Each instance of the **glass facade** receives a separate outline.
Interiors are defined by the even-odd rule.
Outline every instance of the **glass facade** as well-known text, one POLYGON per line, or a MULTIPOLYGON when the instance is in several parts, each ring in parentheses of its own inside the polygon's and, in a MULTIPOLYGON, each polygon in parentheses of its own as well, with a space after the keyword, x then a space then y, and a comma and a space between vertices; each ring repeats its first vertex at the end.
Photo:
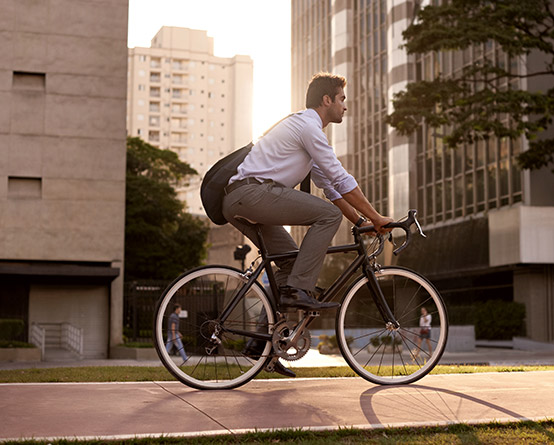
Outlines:
MULTIPOLYGON (((449 128, 432 129, 424 127, 416 134, 417 182, 417 207, 425 224, 435 224, 450 220, 477 214, 493 209, 511 205, 522 200, 521 172, 515 162, 516 156, 521 152, 522 144, 520 139, 512 141, 506 138, 499 139, 495 137, 451 149, 444 145, 441 136, 449 133, 449 128)), ((506 55, 497 50, 494 42, 462 51, 454 51, 446 53, 432 53, 416 59, 416 80, 433 80, 440 72, 444 76, 459 76, 463 67, 487 58, 498 66, 503 67, 510 63, 512 70, 518 70, 517 62, 509 60, 506 55)), ((499 89, 518 88, 517 80, 509 82, 505 79, 495 82, 494 87, 499 89)), ((509 124, 507 116, 497 117, 505 124, 509 124)), ((477 82, 474 88, 483 88, 477 82)))
POLYGON ((388 156, 387 151, 388 131, 384 120, 387 114, 387 91, 388 85, 386 29, 387 23, 387 8, 385 0, 359 0, 354 3, 354 44, 353 48, 354 64, 354 76, 349 80, 354 92, 349 98, 354 131, 354 154, 353 173, 364 193, 377 210, 383 214, 388 214, 388 156))

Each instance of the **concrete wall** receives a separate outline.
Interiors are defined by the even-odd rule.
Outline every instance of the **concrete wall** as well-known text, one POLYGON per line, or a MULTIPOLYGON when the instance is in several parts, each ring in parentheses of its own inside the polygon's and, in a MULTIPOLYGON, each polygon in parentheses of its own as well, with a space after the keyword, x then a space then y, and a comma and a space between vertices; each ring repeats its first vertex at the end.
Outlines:
POLYGON ((488 214, 489 224, 489 234, 490 246, 489 253, 491 266, 497 266, 513 264, 539 264, 554 263, 554 207, 541 207, 519 206, 492 211, 488 214))
MULTIPOLYGON (((0 5, 0 175, 0 261, 19 261, 44 262, 55 265, 58 261, 122 267, 123 257, 125 202, 125 115, 127 68, 127 0, 1 0, 0 5)), ((91 289, 84 298, 95 301, 105 322, 94 326, 102 327, 106 349, 111 314, 113 342, 121 341, 122 281, 118 281, 91 289), (111 296, 112 312, 106 306, 106 296, 111 296)), ((69 298, 48 300, 54 305, 50 310, 57 313, 65 313, 69 298)), ((42 294, 31 291, 31 298, 38 305, 42 294)))

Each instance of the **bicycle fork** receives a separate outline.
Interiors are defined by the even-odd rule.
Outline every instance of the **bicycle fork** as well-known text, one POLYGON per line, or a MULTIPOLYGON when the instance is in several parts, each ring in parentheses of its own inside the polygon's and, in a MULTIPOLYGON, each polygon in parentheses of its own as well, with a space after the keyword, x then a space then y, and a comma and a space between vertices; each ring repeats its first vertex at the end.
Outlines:
POLYGON ((363 267, 364 272, 367 278, 367 286, 384 321, 388 330, 397 330, 400 326, 391 310, 379 285, 373 269, 371 265, 366 263, 363 267))

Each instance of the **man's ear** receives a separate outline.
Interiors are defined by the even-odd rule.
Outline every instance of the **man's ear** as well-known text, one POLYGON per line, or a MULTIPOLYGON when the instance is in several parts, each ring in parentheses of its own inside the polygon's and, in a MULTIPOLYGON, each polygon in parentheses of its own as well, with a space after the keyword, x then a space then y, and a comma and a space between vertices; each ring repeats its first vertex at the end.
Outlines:
POLYGON ((328 95, 324 95, 322 99, 322 105, 327 106, 328 106, 333 102, 330 96, 328 95))

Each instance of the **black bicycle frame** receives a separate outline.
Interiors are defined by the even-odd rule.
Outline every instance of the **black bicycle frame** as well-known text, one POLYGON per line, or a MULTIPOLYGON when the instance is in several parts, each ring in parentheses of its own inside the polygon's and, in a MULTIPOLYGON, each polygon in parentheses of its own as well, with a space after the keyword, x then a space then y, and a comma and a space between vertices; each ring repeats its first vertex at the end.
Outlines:
MULTIPOLYGON (((357 243, 340 246, 332 246, 327 249, 327 254, 355 252, 359 254, 348 267, 322 294, 320 301, 326 302, 333 298, 355 273, 360 266, 368 280, 367 285, 385 322, 391 323, 396 329, 399 325, 388 305, 378 283, 369 258, 366 254, 361 237, 358 233, 353 234, 357 243)), ((222 325, 261 274, 265 268, 272 293, 270 299, 275 312, 277 308, 275 297, 279 293, 271 263, 280 260, 295 258, 298 254, 298 250, 294 251, 275 254, 268 254, 259 226, 257 229, 260 253, 262 257, 260 265, 252 272, 247 281, 237 294, 229 303, 218 318, 218 322, 222 325)), ((227 328, 223 328, 229 332, 261 340, 271 341, 273 335, 227 328)), ((314 315, 307 315, 311 318, 306 325, 307 327, 315 317, 314 315)))

